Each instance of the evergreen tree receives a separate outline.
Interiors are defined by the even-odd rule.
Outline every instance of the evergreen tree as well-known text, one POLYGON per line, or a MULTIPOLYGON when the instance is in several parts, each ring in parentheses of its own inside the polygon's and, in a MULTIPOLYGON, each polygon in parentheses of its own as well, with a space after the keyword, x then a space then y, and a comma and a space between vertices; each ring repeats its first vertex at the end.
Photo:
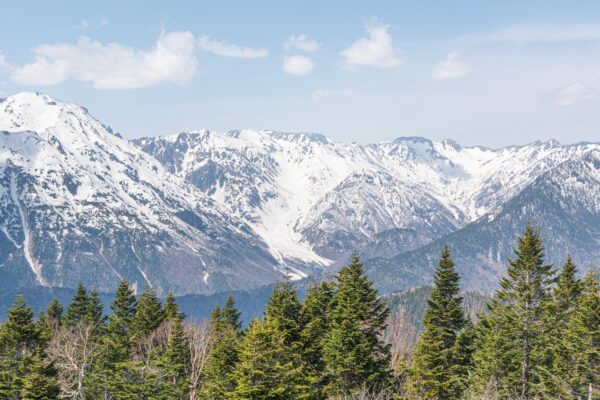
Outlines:
POLYGON ((165 300, 164 309, 164 313, 165 319, 170 321, 174 321, 178 319, 185 320, 185 314, 181 313, 179 307, 173 294, 169 292, 165 300))
POLYGON ((64 310, 62 306, 58 301, 56 298, 52 298, 48 305, 46 309, 46 317, 53 320, 59 325, 63 317, 63 314, 64 310))
MULTIPOLYGON (((459 398, 464 387, 464 379, 460 379, 464 372, 464 366, 459 364, 471 363, 464 359, 465 354, 456 354, 467 350, 461 347, 467 343, 458 344, 457 339, 465 324, 465 320, 459 288, 459 276, 454 268, 449 249, 446 245, 441 253, 441 257, 434 275, 434 288, 428 301, 428 307, 425 313, 423 330, 415 349, 412 367, 410 371, 409 390, 416 398, 442 400, 459 398)), ((468 340, 468 336, 461 339, 468 340)))
POLYGON ((60 388, 57 382, 58 371, 51 362, 46 362, 42 356, 41 351, 38 349, 27 363, 25 368, 26 372, 21 384, 21 388, 20 399, 25 400, 54 400, 60 398, 60 388))
POLYGON ((233 374, 238 361, 241 327, 239 320, 239 313, 235 308, 233 298, 229 297, 223 310, 217 305, 212 313, 211 328, 213 338, 210 344, 211 348, 210 353, 202 373, 202 386, 201 391, 203 399, 217 399, 226 398, 227 394, 233 392, 235 388, 235 382, 233 374))
POLYGON ((569 355, 570 353, 568 368, 569 373, 568 377, 569 389, 568 394, 574 398, 580 398, 595 399, 600 398, 600 289, 597 278, 592 270, 586 274, 581 283, 581 292, 566 331, 565 341, 569 355))
POLYGON ((187 398, 189 394, 189 382, 187 376, 189 369, 190 360, 189 345, 184 330, 182 319, 176 319, 173 322, 166 351, 164 357, 164 368, 166 371, 166 379, 167 383, 160 398, 177 400, 187 398))
POLYGON ((326 383, 326 379, 325 372, 326 366, 322 356, 324 340, 329 332, 329 314, 331 310, 334 291, 333 284, 324 281, 319 285, 315 285, 309 289, 307 295, 300 312, 300 319, 302 328, 301 337, 305 362, 310 372, 319 378, 316 383, 318 390, 322 390, 326 383))
POLYGON ((86 289, 84 285, 80 283, 77 288, 76 292, 70 304, 68 305, 66 314, 65 315, 65 324, 68 326, 73 326, 84 319, 88 313, 89 305, 89 298, 86 289))
POLYGON ((331 312, 330 329, 324 343, 323 354, 326 366, 329 382, 326 388, 328 394, 346 396, 364 387, 372 388, 386 384, 389 378, 388 370, 390 357, 389 346, 380 341, 386 326, 386 320, 389 314, 389 310, 384 302, 378 296, 376 291, 367 277, 357 255, 353 255, 349 265, 339 271, 336 277, 336 292, 333 298, 334 307, 331 312))
POLYGON ((547 318, 550 305, 550 290, 554 279, 552 266, 544 263, 544 253, 542 240, 537 229, 528 224, 522 237, 518 237, 518 245, 515 251, 516 259, 510 259, 506 277, 501 279, 500 288, 490 306, 490 312, 480 332, 483 336, 478 341, 479 345, 475 355, 476 366, 474 375, 480 391, 492 382, 501 398, 517 397, 524 400, 543 395, 539 390, 539 384, 544 369, 548 368, 546 356, 548 332, 547 318))
POLYGON ((115 293, 115 299, 111 304, 112 314, 108 317, 108 322, 103 329, 102 343, 103 351, 93 364, 91 372, 86 378, 86 384, 89 389, 90 397, 102 399, 111 398, 126 398, 131 394, 127 392, 127 381, 133 374, 129 361, 130 349, 133 343, 133 321, 136 314, 137 303, 136 298, 127 281, 122 278, 115 293))
POLYGON ((310 382, 307 378, 300 356, 297 352, 288 352, 285 343, 286 336, 279 331, 276 323, 262 323, 253 318, 244 336, 240 349, 239 360, 234 375, 236 388, 230 397, 235 400, 271 400, 310 399, 314 398, 314 394, 310 389, 310 382))
POLYGON ((240 319, 241 313, 236 309, 234 300, 231 295, 227 297, 224 307, 221 311, 221 317, 224 323, 230 326, 233 330, 237 332, 241 332, 242 326, 240 319))
POLYGON ((13 305, 9 310, 6 322, 0 326, 0 398, 15 399, 19 398, 25 371, 24 366, 34 353, 35 349, 42 345, 42 336, 38 325, 34 322, 33 318, 34 314, 32 308, 27 305, 22 295, 18 295, 13 305))
POLYGON ((160 326, 164 320, 164 312, 160 302, 154 291, 149 288, 145 288, 138 302, 136 312, 133 321, 133 328, 138 341, 142 340, 160 326))
POLYGON ((84 319, 85 322, 97 327, 102 326, 105 322, 106 318, 103 314, 103 306, 100 300, 99 295, 96 289, 93 289, 90 293, 89 298, 88 305, 84 319))

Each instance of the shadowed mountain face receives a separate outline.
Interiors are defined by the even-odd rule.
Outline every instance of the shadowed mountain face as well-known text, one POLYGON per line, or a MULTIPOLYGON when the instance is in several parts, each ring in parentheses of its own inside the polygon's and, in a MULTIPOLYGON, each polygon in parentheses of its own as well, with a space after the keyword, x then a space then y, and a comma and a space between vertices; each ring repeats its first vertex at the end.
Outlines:
POLYGON ((333 142, 318 134, 244 130, 221 133, 202 131, 126 142, 81 107, 38 94, 23 93, 0 101, 0 267, 2 287, 24 286, 73 287, 79 282, 111 291, 122 276, 139 287, 150 285, 160 293, 199 294, 254 288, 274 281, 286 273, 297 279, 331 270, 344 263, 352 251, 360 251, 377 286, 386 292, 428 283, 442 245, 449 243, 467 289, 492 289, 503 267, 528 219, 539 225, 546 240, 549 261, 562 263, 568 251, 585 268, 599 253, 600 200, 598 171, 600 144, 561 145, 554 141, 495 149, 462 147, 451 141, 433 142, 425 138, 408 137, 385 143, 366 145, 333 142))

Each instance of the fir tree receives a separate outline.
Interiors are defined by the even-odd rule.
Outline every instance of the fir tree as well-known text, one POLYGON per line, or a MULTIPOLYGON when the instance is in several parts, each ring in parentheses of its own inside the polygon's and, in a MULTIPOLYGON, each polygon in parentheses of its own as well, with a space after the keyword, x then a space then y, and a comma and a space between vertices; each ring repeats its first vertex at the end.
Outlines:
POLYGON ((84 319, 85 322, 94 326, 99 327, 104 324, 106 319, 103 314, 103 305, 100 300, 99 295, 96 289, 93 289, 90 293, 89 298, 88 305, 84 319))
POLYGON ((497 291, 496 298, 490 306, 490 313, 481 329, 482 338, 478 339, 479 347, 475 354, 477 385, 481 391, 492 381, 501 397, 518 397, 525 400, 541 394, 538 390, 542 372, 545 368, 548 332, 547 316, 550 304, 550 290, 554 279, 552 266, 544 263, 543 243, 538 230, 528 223, 523 237, 518 237, 518 246, 515 252, 517 257, 509 260, 508 276, 500 280, 501 288, 497 291), (480 354, 485 351, 493 354, 480 354))
POLYGON ((325 370, 326 366, 322 356, 324 340, 329 332, 329 314, 331 309, 334 292, 333 284, 324 281, 319 285, 313 286, 308 291, 307 295, 300 312, 300 318, 302 329, 301 336, 301 340, 303 347, 303 354, 307 367, 318 379, 316 383, 319 390, 322 390, 326 383, 325 370))
POLYGON ((166 297, 164 307, 164 311, 165 319, 170 321, 174 321, 178 319, 185 320, 185 314, 181 313, 179 307, 173 294, 169 292, 166 297))
POLYGON ((221 317, 224 323, 230 326, 233 330, 237 332, 241 332, 242 326, 240 319, 241 313, 236 309, 234 300, 231 295, 227 297, 224 307, 221 311, 221 317))
POLYGON ((245 334, 240 349, 239 360, 234 375, 236 388, 230 397, 235 400, 271 400, 310 399, 314 398, 314 394, 310 389, 311 382, 308 380, 298 353, 288 351, 285 344, 286 336, 279 331, 276 324, 262 323, 253 318, 245 334))
POLYGON ((182 319, 177 319, 172 322, 172 326, 166 351, 164 357, 165 362, 164 367, 166 371, 166 376, 167 384, 161 398, 177 400, 187 398, 189 393, 189 382, 187 376, 190 362, 189 345, 184 330, 182 319))
POLYGON ((59 325, 63 317, 63 314, 64 310, 62 306, 58 301, 56 298, 52 298, 48 305, 46 309, 46 317, 51 319, 57 322, 59 325))
POLYGON ((19 398, 23 382, 24 371, 24 365, 42 343, 42 336, 38 324, 35 323, 33 319, 34 314, 32 308, 27 305, 22 295, 18 295, 13 305, 9 310, 6 322, 0 326, 0 398, 15 399, 19 398))
POLYGON ((66 314, 65 315, 65 324, 69 326, 74 326, 85 318, 89 308, 89 298, 86 289, 84 285, 80 283, 77 288, 76 292, 70 304, 68 305, 66 314))
MULTIPOLYGON (((210 343, 211 349, 205 367, 202 372, 202 386, 201 390, 202 398, 207 399, 219 399, 224 398, 235 389, 235 384, 233 373, 238 360, 238 356, 240 339, 240 330, 236 319, 231 324, 231 319, 227 323, 220 307, 216 306, 212 313, 212 318, 210 327, 213 338, 210 343)), ((235 309, 232 300, 226 308, 230 308, 229 315, 239 315, 235 309)))
POLYGON ((458 358, 464 358, 465 354, 456 354, 465 350, 459 347, 456 340, 465 324, 465 320, 459 288, 459 276, 455 270, 448 246, 443 249, 434 277, 434 288, 428 301, 428 307, 425 313, 423 330, 415 349, 412 367, 410 371, 409 388, 413 395, 421 399, 433 399, 442 400, 459 398, 464 385, 460 377, 464 373, 462 364, 468 363, 464 359, 459 363, 458 358))
POLYGON ((566 331, 565 342, 570 355, 568 372, 569 395, 575 398, 600 399, 600 289, 597 278, 593 271, 589 271, 581 282, 581 292, 566 331))
POLYGON ((324 344, 323 353, 329 381, 325 391, 332 395, 348 395, 364 387, 372 388, 386 384, 389 378, 389 346, 381 342, 381 337, 386 327, 386 320, 389 314, 389 310, 384 302, 378 298, 377 293, 368 279, 357 255, 353 255, 349 265, 339 271, 336 277, 336 292, 333 298, 334 306, 331 312, 330 329, 324 344))
POLYGON ((138 340, 141 340, 158 328, 164 320, 164 312, 160 302, 154 291, 149 288, 145 288, 138 302, 136 312, 133 321, 133 327, 138 340))
POLYGON ((54 400, 60 398, 60 388, 57 382, 58 371, 51 362, 46 362, 42 356, 41 351, 38 349, 27 363, 25 368, 26 372, 22 380, 21 387, 20 399, 25 400, 54 400))

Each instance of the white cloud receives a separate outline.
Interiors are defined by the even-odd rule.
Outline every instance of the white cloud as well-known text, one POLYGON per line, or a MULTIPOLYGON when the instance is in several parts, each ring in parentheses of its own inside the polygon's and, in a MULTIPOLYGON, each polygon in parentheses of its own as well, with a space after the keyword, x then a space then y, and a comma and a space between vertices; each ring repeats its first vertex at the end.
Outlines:
POLYGON ((432 73, 432 78, 437 79, 453 79, 461 77, 466 75, 471 71, 471 67, 467 64, 460 60, 458 52, 452 52, 447 55, 445 59, 440 62, 433 68, 432 73))
POLYGON ((311 53, 316 51, 320 48, 320 44, 315 40, 310 38, 304 34, 294 36, 290 36, 287 40, 285 46, 285 50, 288 51, 298 50, 311 53))
POLYGON ((586 84, 582 82, 575 82, 559 88, 548 94, 548 96, 555 105, 563 107, 570 107, 575 106, 594 100, 598 98, 598 92, 596 91, 586 84))
POLYGON ((310 73, 314 69, 315 65, 313 61, 306 57, 297 55, 295 56, 285 56, 284 58, 283 69, 286 73, 299 76, 306 75, 310 73))
POLYGON ((365 66, 379 68, 388 68, 395 67, 401 64, 402 60, 399 53, 399 50, 394 47, 393 39, 388 32, 389 25, 382 25, 376 22, 371 22, 366 27, 368 37, 362 38, 357 40, 349 47, 340 53, 344 60, 343 61, 346 66, 353 67, 365 66))
POLYGON ((151 86, 166 82, 181 84, 187 83, 192 79, 197 67, 197 61, 194 53, 196 40, 190 32, 162 32, 151 50, 146 51, 116 43, 104 44, 82 36, 76 44, 61 43, 57 44, 43 44, 33 49, 35 60, 30 63, 20 66, 13 70, 11 78, 14 82, 30 85, 56 85, 70 79, 87 82, 92 82, 94 87, 100 89, 127 89, 151 86))
POLYGON ((346 97, 354 95, 352 89, 347 88, 339 90, 327 89, 317 89, 312 92, 312 96, 313 100, 318 101, 325 99, 328 99, 340 97, 346 97))
POLYGON ((204 50, 221 56, 239 58, 263 58, 269 56, 270 52, 264 48, 256 49, 248 47, 241 47, 237 45, 225 42, 225 41, 214 40, 208 36, 204 35, 199 38, 200 48, 204 50))
POLYGON ((517 24, 486 34, 465 36, 461 39, 471 42, 480 43, 497 43, 518 44, 522 45, 540 43, 558 43, 578 41, 591 41, 600 40, 600 25, 588 25, 584 24, 566 25, 536 24, 517 24))
POLYGON ((102 17, 98 23, 97 26, 97 28, 101 28, 109 25, 110 24, 110 20, 108 18, 104 17, 102 17))
POLYGON ((0 50, 0 74, 6 73, 10 71, 12 69, 11 65, 7 62, 5 57, 3 53, 0 50))

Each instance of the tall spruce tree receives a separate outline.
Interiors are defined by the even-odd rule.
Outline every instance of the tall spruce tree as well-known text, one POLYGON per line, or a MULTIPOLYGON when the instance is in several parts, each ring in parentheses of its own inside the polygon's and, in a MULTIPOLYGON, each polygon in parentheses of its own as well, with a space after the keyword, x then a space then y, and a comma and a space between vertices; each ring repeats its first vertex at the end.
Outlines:
POLYGON ((84 319, 85 322, 93 326, 100 327, 106 322, 106 318, 103 314, 104 307, 99 297, 98 291, 94 288, 89 294, 89 298, 88 305, 84 319))
POLYGON ((26 366, 29 360, 33 355, 36 349, 42 346, 42 333, 33 318, 34 314, 32 308, 27 305, 22 295, 18 295, 12 307, 9 309, 6 322, 0 326, 0 398, 13 399, 18 399, 23 385, 23 378, 27 371, 26 366))
POLYGON ((169 292, 165 300, 164 307, 164 313, 165 319, 170 321, 174 321, 178 319, 185 320, 185 315, 180 311, 179 306, 176 301, 175 297, 172 292, 169 292))
POLYGON ((322 391, 327 382, 325 372, 326 366, 322 356, 324 341, 329 331, 329 314, 331 310, 334 291, 333 284, 323 281, 321 284, 313 286, 308 290, 307 295, 300 312, 300 318, 302 330, 301 335, 301 340, 303 347, 303 353, 306 365, 310 372, 317 377, 316 385, 317 391, 322 391))
POLYGON ((63 317, 63 314, 64 310, 62 306, 58 301, 56 298, 52 298, 49 303, 46 309, 46 317, 56 321, 57 324, 61 324, 60 323, 63 317))
POLYGON ((132 326, 137 340, 142 341, 151 333, 157 329, 162 323, 164 321, 165 315, 160 302, 154 291, 150 288, 146 287, 143 292, 138 301, 135 315, 133 319, 132 326))
POLYGON ((189 398, 189 383, 188 376, 190 361, 189 345, 186 337, 182 320, 178 318, 172 322, 172 325, 168 343, 163 359, 163 367, 166 372, 166 383, 163 387, 161 398, 176 400, 189 398))
POLYGON ((434 287, 428 302, 428 307, 424 316, 424 327, 415 349, 408 386, 410 392, 415 398, 427 400, 446 400, 459 398, 464 387, 462 376, 464 372, 464 365, 470 362, 464 359, 467 343, 457 344, 457 338, 465 325, 465 319, 459 287, 460 278, 454 267, 449 248, 445 246, 443 250, 434 275, 434 287))
POLYGON ((67 326, 73 326, 82 321, 83 321, 88 313, 89 307, 89 297, 86 289, 84 285, 79 283, 76 291, 70 304, 68 305, 64 320, 67 326))
POLYGON ((38 348, 23 368, 25 373, 21 383, 20 400, 56 400, 60 398, 60 388, 58 384, 58 371, 52 362, 48 362, 43 355, 42 350, 38 348))
POLYGON ((221 317, 224 323, 228 324, 233 330, 237 332, 241 332, 242 326, 240 319, 241 313, 236 309, 235 304, 234 298, 230 295, 229 295, 226 300, 225 304, 221 311, 221 317))
POLYGON ((86 378, 86 384, 91 397, 100 399, 123 398, 127 399, 130 394, 127 390, 126 381, 132 373, 129 362, 130 350, 133 343, 133 321, 136 314, 137 303, 135 295, 126 279, 122 279, 119 284, 115 293, 115 298, 110 306, 112 313, 109 317, 108 322, 103 329, 102 342, 103 352, 94 361, 91 371, 86 378))
POLYGON ((600 399, 600 288, 597 276, 593 271, 589 271, 581 281, 581 292, 573 313, 569 321, 564 340, 569 356, 569 366, 567 379, 569 384, 569 394, 571 398, 600 399))
POLYGON ((506 277, 501 279, 500 288, 490 306, 489 315, 485 317, 477 339, 478 347, 474 355, 476 364, 474 375, 478 392, 483 392, 493 386, 497 396, 504 398, 519 398, 525 400, 544 395, 539 390, 539 384, 543 370, 547 368, 545 353, 548 347, 548 314, 551 302, 551 286, 555 280, 552 266, 544 263, 544 249, 539 230, 528 223, 524 235, 518 238, 518 245, 515 250, 516 258, 510 259, 506 277))
POLYGON ((342 268, 336 276, 336 290, 333 300, 334 306, 331 311, 330 326, 323 348, 323 355, 326 365, 326 372, 329 380, 325 389, 327 394, 335 396, 347 396, 365 387, 372 388, 387 384, 389 377, 389 364, 390 356, 389 345, 384 344, 381 339, 386 326, 389 310, 385 302, 380 299, 364 271, 358 256, 354 255, 347 267, 342 268))
POLYGON ((229 397, 234 400, 269 400, 312 399, 316 396, 311 389, 311 383, 307 376, 299 352, 290 352, 286 345, 286 336, 279 331, 277 324, 267 322, 261 323, 255 318, 251 322, 244 336, 240 348, 239 359, 234 374, 236 386, 234 391, 229 397))
POLYGON ((228 394, 232 393, 235 389, 234 371, 238 361, 241 330, 238 318, 239 313, 235 308, 233 301, 226 301, 230 304, 225 306, 223 310, 218 306, 213 310, 210 330, 212 337, 210 344, 211 349, 205 367, 202 372, 202 383, 201 392, 202 398, 209 400, 226 398, 228 394), (229 318, 225 318, 225 314, 231 315, 229 318), (229 309, 226 313, 223 311, 229 309))

